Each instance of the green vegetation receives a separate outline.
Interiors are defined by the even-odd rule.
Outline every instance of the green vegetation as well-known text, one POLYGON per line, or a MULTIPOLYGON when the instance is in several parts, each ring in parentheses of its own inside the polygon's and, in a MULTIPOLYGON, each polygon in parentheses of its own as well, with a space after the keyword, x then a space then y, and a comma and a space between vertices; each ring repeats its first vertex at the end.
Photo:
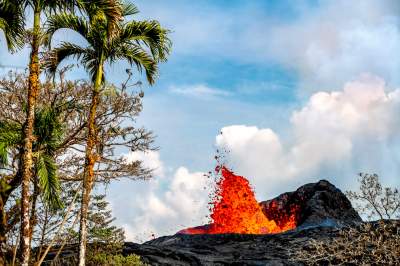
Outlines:
MULTIPOLYGON (((11 73, 0 81, 1 112, 0 121, 0 264, 41 264, 46 254, 55 244, 66 245, 60 237, 75 230, 79 219, 79 238, 68 236, 69 241, 80 241, 79 265, 84 265, 87 257, 104 257, 121 264, 133 263, 137 257, 120 258, 114 253, 86 254, 86 247, 90 246, 89 253, 98 241, 105 237, 116 229, 111 226, 111 214, 103 213, 105 220, 93 231, 89 209, 91 198, 97 203, 100 196, 90 197, 93 186, 98 183, 107 183, 120 178, 150 178, 151 171, 142 167, 139 161, 129 163, 122 157, 114 154, 115 147, 144 151, 151 148, 153 134, 145 129, 132 126, 134 119, 142 109, 141 100, 144 92, 127 89, 132 76, 132 70, 127 70, 128 78, 120 88, 107 82, 104 66, 121 60, 126 61, 140 73, 143 71, 149 84, 153 86, 158 75, 158 64, 166 61, 171 49, 171 43, 168 37, 169 31, 154 20, 144 21, 131 20, 139 12, 132 3, 112 0, 100 0, 88 1, 82 0, 60 1, 34 0, 0 0, 0 29, 4 34, 9 51, 14 52, 26 46, 31 50, 26 74, 11 73), (68 57, 74 58, 81 62, 89 75, 89 81, 75 81, 65 80, 65 73, 70 70, 70 66, 60 69, 59 65, 68 57), (84 47, 70 42, 61 42, 54 49, 51 44, 52 35, 60 29, 71 29, 87 39, 88 46, 84 47), (40 79, 44 69, 49 77, 43 83, 40 79), (31 247, 34 247, 35 253, 31 256, 31 247)), ((123 235, 121 230, 117 235, 123 235)))
MULTIPOLYGON (((157 66, 159 62, 165 61, 170 49, 170 42, 167 36, 168 31, 164 29, 155 21, 133 21, 127 22, 111 21, 103 14, 102 9, 90 5, 87 9, 88 18, 83 18, 67 12, 54 15, 49 18, 47 34, 50 40, 58 29, 69 28, 82 35, 89 44, 88 48, 64 41, 59 47, 52 49, 45 66, 50 74, 54 74, 59 64, 69 57, 75 57, 80 61, 91 77, 93 85, 91 103, 88 118, 88 133, 86 147, 86 159, 83 184, 80 235, 80 258, 79 265, 84 265, 85 251, 87 236, 87 211, 91 192, 95 178, 94 173, 94 166, 98 158, 95 149, 97 134, 95 117, 100 99, 99 95, 106 78, 103 66, 107 63, 112 64, 119 60, 126 60, 140 72, 144 69, 149 84, 153 84, 157 74, 157 66), (142 47, 148 47, 148 51, 142 47)), ((120 12, 122 17, 131 16, 137 13, 136 7, 131 4, 122 4, 116 12, 120 12)))
POLYGON ((111 255, 103 253, 99 254, 88 260, 88 265, 94 265, 92 266, 98 265, 119 266, 146 266, 146 264, 141 261, 139 256, 135 255, 130 255, 125 257, 121 255, 111 255))

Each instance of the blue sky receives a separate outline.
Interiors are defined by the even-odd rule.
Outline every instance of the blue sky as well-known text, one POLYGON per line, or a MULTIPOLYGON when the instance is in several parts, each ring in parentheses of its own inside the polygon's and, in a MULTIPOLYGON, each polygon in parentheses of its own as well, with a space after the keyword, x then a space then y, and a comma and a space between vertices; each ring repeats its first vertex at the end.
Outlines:
MULTIPOLYGON (((134 159, 141 159, 148 165, 156 168, 154 180, 150 182, 121 181, 106 187, 117 223, 125 228, 129 240, 144 241, 153 233, 157 235, 172 234, 185 227, 197 225, 206 221, 209 185, 202 175, 214 167, 213 157, 217 148, 228 149, 227 162, 238 173, 247 176, 254 187, 258 200, 264 200, 304 184, 326 178, 343 190, 356 188, 356 173, 364 171, 378 173, 386 185, 399 186, 400 145, 398 139, 400 122, 397 117, 400 109, 400 3, 395 0, 370 0, 360 1, 330 0, 298 1, 280 0, 239 1, 137 0, 136 4, 141 12, 136 19, 156 19, 172 31, 173 50, 168 62, 160 66, 160 77, 156 85, 150 88, 144 83, 144 110, 137 123, 154 131, 157 136, 156 145, 160 147, 159 152, 143 154, 129 154, 134 159)), ((120 63, 108 68, 109 80, 119 84, 125 77, 126 63, 120 63)), ((1 50, 0 61, 24 65, 27 51, 12 56, 1 50)), ((80 39, 72 34, 61 31, 57 36, 60 40, 65 38, 80 39)), ((77 69, 70 77, 86 77, 85 73, 77 69)))

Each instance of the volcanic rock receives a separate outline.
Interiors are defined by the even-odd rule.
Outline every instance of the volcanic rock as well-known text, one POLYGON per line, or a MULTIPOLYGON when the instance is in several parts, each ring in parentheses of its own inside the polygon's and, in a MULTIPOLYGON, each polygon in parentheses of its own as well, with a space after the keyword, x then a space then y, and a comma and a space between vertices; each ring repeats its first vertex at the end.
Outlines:
POLYGON ((195 235, 179 234, 162 237, 147 242, 143 244, 130 243, 126 243, 123 251, 124 255, 133 254, 137 254, 147 263, 154 266, 168 265, 169 266, 211 266, 234 265, 240 266, 249 265, 256 266, 267 265, 271 266, 290 265, 304 265, 293 260, 291 260, 293 251, 300 249, 307 244, 310 239, 323 239, 327 237, 337 237, 339 229, 331 227, 315 227, 302 230, 289 232, 278 234, 256 235, 246 234, 199 234, 195 235))
POLYGON ((297 226, 302 227, 317 226, 321 225, 342 226, 352 225, 363 221, 357 212, 353 208, 347 197, 337 188, 329 182, 325 180, 320 180, 319 182, 306 184, 298 188, 296 191, 284 193, 273 199, 261 202, 260 205, 267 218, 274 220, 279 224, 279 221, 283 221, 294 212, 296 213, 297 226))
MULTIPOLYGON (((298 261, 295 251, 307 249, 311 240, 324 241, 340 237, 340 230, 344 227, 356 227, 362 220, 356 211, 351 207, 351 203, 341 191, 327 181, 323 180, 316 183, 307 184, 292 192, 284 193, 274 199, 262 202, 260 204, 266 216, 277 221, 284 220, 289 213, 296 212, 297 228, 283 233, 275 234, 260 234, 256 235, 248 234, 188 234, 180 233, 170 236, 161 237, 142 244, 132 243, 125 243, 122 255, 136 254, 141 256, 142 260, 150 265, 190 266, 195 265, 215 266, 220 265, 305 265, 298 261)), ((76 255, 77 246, 64 251, 61 259, 76 255)), ((400 221, 392 221, 398 233, 400 231, 400 221)), ((198 227, 199 232, 207 229, 208 225, 198 227)), ((48 259, 53 258, 55 253, 49 252, 48 259)))
MULTIPOLYGON (((225 265, 250 266, 307 265, 299 256, 299 252, 313 252, 309 245, 315 241, 327 242, 342 239, 340 228, 328 226, 315 226, 290 231, 278 234, 255 235, 247 234, 198 234, 194 235, 180 234, 161 237, 141 244, 126 242, 120 255, 126 256, 133 254, 140 255, 141 259, 150 266, 221 266, 225 265)), ((400 232, 400 220, 386 220, 379 230, 372 230, 372 238, 378 242, 364 242, 368 245, 358 245, 358 249, 364 246, 367 252, 372 254, 371 248, 377 248, 382 252, 388 252, 388 246, 384 243, 390 238, 397 239, 400 232), (376 238, 376 233, 383 229, 382 237, 376 238)), ((50 251, 43 264, 44 266, 57 265, 77 265, 78 245, 67 245, 56 261, 52 261, 60 247, 56 247, 50 251)), ((393 263, 374 263, 371 265, 400 265, 399 255, 392 258, 393 263)), ((359 229, 362 225, 351 227, 360 233, 360 237, 354 237, 355 241, 364 241, 359 229)), ((332 255, 330 259, 336 259, 343 260, 342 253, 332 255)), ((376 229, 380 222, 365 223, 376 229)), ((346 263, 342 261, 341 265, 365 265, 362 263, 346 263)), ((332 265, 326 261, 321 261, 316 265, 332 265)), ((397 246, 393 246, 392 253, 397 246)))
MULTIPOLYGON (((335 239, 343 239, 341 233, 340 228, 328 226, 317 226, 299 229, 277 234, 258 235, 240 234, 207 234, 193 235, 179 234, 171 236, 161 237, 142 244, 126 243, 122 254, 126 255, 134 253, 140 255, 143 260, 151 265, 157 266, 161 265, 180 266, 194 266, 198 265, 209 266, 235 265, 242 266, 248 265, 255 266, 267 265, 271 266, 284 265, 305 265, 298 256, 299 252, 310 249, 310 243, 317 241, 329 242, 335 239)), ((385 252, 384 242, 391 238, 398 237, 400 228, 400 220, 386 220, 380 230, 373 231, 374 233, 381 232, 383 237, 377 240, 380 244, 369 242, 364 242, 365 252, 371 251, 371 248, 380 249, 380 252, 385 252), (381 231, 384 227, 386 231, 381 231)), ((332 254, 331 259, 340 261, 343 260, 342 253, 332 254)), ((361 237, 361 232, 358 228, 362 228, 363 224, 351 227, 360 233, 360 238, 355 237, 355 240, 360 241, 361 237)), ((358 265, 361 263, 346 263, 351 259, 348 257, 339 265, 358 265)), ((398 256, 390 259, 396 263, 389 263, 392 265, 399 265, 400 261, 398 256)), ((379 222, 365 223, 370 224, 373 228, 377 228, 379 222)), ((326 261, 320 261, 317 265, 332 265, 326 261)), ((390 265, 385 263, 375 263, 371 265, 390 265)), ((378 239, 375 236, 371 239, 378 239)))
POLYGON ((134 253, 140 255, 144 260, 152 265, 266 265, 303 265, 295 260, 292 251, 302 249, 310 239, 320 240, 337 237, 341 227, 354 226, 363 222, 360 217, 352 207, 350 202, 340 190, 326 180, 304 185, 292 192, 284 193, 273 199, 259 203, 267 219, 276 221, 279 226, 281 222, 287 221, 295 212, 297 229, 278 234, 255 235, 247 234, 202 234, 210 225, 199 226, 190 229, 191 233, 198 230, 198 233, 190 235, 186 234, 186 229, 173 236, 160 237, 142 244, 126 243, 124 250, 124 254, 134 253))

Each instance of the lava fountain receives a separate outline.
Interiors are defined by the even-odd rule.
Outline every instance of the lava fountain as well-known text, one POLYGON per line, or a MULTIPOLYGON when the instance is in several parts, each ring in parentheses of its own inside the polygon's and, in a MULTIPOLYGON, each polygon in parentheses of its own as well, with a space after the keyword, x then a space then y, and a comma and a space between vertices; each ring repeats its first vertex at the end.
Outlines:
POLYGON ((296 209, 290 210, 290 216, 273 215, 277 220, 270 220, 263 212, 255 197, 255 195, 248 181, 245 177, 236 175, 225 167, 217 167, 216 171, 221 174, 221 178, 217 183, 216 193, 211 202, 212 207, 211 210, 212 212, 211 217, 212 223, 208 225, 185 229, 179 232, 183 234, 214 234, 229 233, 252 234, 264 234, 279 233, 296 228, 296 209))

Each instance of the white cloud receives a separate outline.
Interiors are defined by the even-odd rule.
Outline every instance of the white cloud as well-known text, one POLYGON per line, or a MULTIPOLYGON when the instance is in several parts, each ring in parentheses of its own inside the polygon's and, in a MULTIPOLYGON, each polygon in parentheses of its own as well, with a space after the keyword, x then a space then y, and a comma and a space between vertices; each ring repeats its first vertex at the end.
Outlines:
MULTIPOLYGON (((298 179, 308 179, 315 175, 320 178, 324 178, 321 174, 325 167, 341 167, 340 165, 358 156, 364 150, 370 146, 377 147, 388 145, 393 137, 399 133, 400 90, 385 93, 385 84, 381 78, 365 75, 360 79, 346 84, 342 91, 334 91, 330 93, 322 92, 314 93, 305 106, 292 114, 290 133, 287 138, 282 138, 271 129, 262 129, 241 125, 224 127, 216 138, 216 146, 228 150, 227 158, 237 172, 249 177, 261 199, 265 199, 266 195, 273 196, 276 191, 282 191, 288 183, 298 179)), ((379 160, 379 153, 369 155, 371 160, 379 160)), ((355 175, 359 169, 350 174, 355 175)), ((370 162, 365 160, 363 165, 370 162)))
POLYGON ((165 171, 163 163, 160 159, 160 155, 159 152, 155 151, 146 151, 144 152, 140 151, 136 151, 134 152, 130 152, 126 157, 127 161, 130 162, 137 161, 141 161, 144 167, 148 168, 149 169, 153 169, 153 172, 154 176, 159 177, 164 177, 165 175, 165 171))
POLYGON ((176 94, 201 98, 206 98, 222 96, 229 96, 230 94, 229 92, 218 89, 208 87, 208 86, 201 84, 195 84, 197 85, 182 86, 176 87, 178 86, 171 86, 170 91, 176 94))
POLYGON ((154 180, 146 183, 136 184, 125 184, 119 191, 120 194, 124 194, 123 189, 129 194, 130 201, 126 202, 126 197, 120 198, 111 195, 111 201, 114 213, 119 219, 116 221, 125 229, 127 239, 132 241, 145 241, 152 237, 152 235, 159 236, 167 234, 173 234, 182 229, 208 222, 206 217, 208 213, 207 204, 211 187, 207 179, 202 172, 190 172, 186 167, 179 167, 175 172, 167 176, 162 180, 154 180), (133 189, 129 191, 126 191, 129 187, 133 189))

